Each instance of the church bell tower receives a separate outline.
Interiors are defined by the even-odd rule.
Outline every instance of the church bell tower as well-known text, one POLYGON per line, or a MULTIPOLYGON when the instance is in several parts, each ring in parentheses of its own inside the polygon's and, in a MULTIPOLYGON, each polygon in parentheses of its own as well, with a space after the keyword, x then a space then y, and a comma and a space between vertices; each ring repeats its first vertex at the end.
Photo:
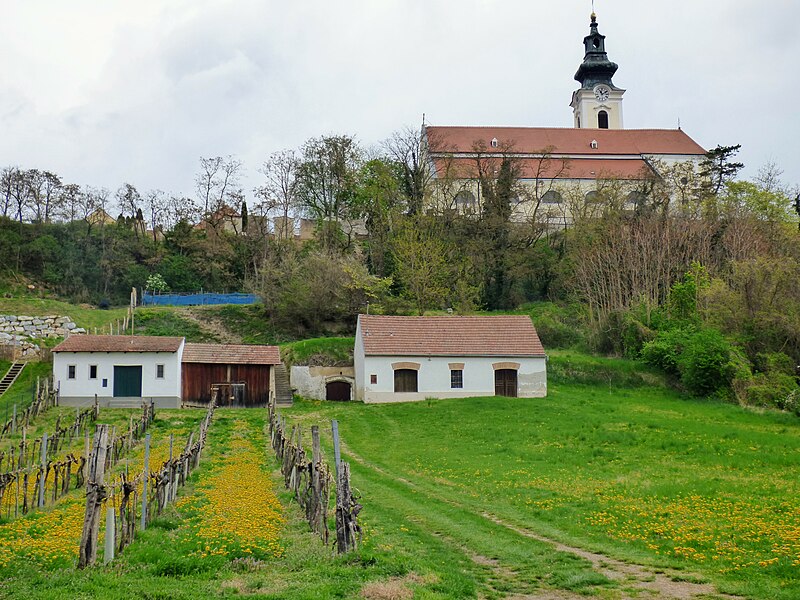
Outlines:
POLYGON ((591 14, 590 34, 584 38, 585 56, 575 75, 575 78, 582 86, 573 93, 571 104, 574 116, 574 124, 575 128, 598 129, 623 129, 622 98, 625 90, 615 87, 611 79, 618 69, 617 64, 609 60, 605 48, 605 36, 599 34, 596 13, 591 14))

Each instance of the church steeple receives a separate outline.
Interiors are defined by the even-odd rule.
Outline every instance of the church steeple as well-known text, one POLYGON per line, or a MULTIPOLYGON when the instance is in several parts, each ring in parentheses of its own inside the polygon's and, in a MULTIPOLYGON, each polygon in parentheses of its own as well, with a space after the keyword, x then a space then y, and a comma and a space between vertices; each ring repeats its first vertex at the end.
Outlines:
POLYGON ((618 68, 617 64, 609 60, 605 48, 605 36, 599 33, 596 15, 593 11, 591 15, 590 34, 584 38, 585 54, 584 59, 574 77, 584 89, 590 89, 601 83, 613 87, 612 78, 618 68))
POLYGON ((582 86, 572 94, 572 104, 575 128, 623 129, 622 108, 622 97, 625 91, 613 85, 612 79, 618 68, 617 64, 609 60, 605 48, 605 36, 599 33, 596 15, 593 11, 591 16, 590 33, 584 38, 585 56, 575 75, 575 78, 582 86))

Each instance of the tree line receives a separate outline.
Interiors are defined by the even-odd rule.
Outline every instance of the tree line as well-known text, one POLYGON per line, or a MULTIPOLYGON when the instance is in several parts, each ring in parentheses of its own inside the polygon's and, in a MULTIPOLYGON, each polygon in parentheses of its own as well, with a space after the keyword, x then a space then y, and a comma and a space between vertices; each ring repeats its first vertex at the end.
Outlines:
POLYGON ((468 162, 443 159, 433 177, 421 132, 406 128, 375 147, 365 148, 351 135, 313 137, 298 148, 273 153, 259 166, 260 184, 246 193, 241 183, 244 165, 234 157, 200 158, 193 197, 141 191, 126 182, 116 191, 64 184, 52 173, 8 167, 1 176, 0 259, 7 274, 23 275, 75 301, 123 301, 132 286, 141 287, 157 273, 171 290, 257 291, 264 300, 263 309, 274 324, 302 335, 350 327, 358 312, 420 313, 431 310, 510 310, 541 299, 580 307, 561 320, 552 314, 536 324, 553 343, 565 338, 601 351, 638 357, 670 331, 684 331, 682 341, 672 338, 674 356, 665 362, 650 352, 650 359, 681 377, 678 357, 696 333, 713 329, 731 343, 722 383, 731 386, 735 348, 752 373, 757 364, 780 364, 786 377, 800 361, 798 191, 782 184, 780 170, 767 164, 752 181, 739 180, 738 146, 717 147, 700 163, 655 164, 633 181, 599 177, 587 194, 586 183, 569 179, 569 163, 546 148, 524 165, 512 147, 491 148, 477 139, 468 162), (692 311, 676 301, 689 278, 695 283, 692 311), (311 238, 298 242, 294 226, 301 217, 314 227, 311 238))

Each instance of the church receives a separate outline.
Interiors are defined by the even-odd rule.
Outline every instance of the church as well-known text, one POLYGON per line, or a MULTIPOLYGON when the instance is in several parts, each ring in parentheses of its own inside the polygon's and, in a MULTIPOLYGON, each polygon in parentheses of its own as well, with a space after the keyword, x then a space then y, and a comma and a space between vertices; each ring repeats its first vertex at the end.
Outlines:
POLYGON ((609 59, 605 46, 605 36, 600 33, 596 15, 592 13, 589 33, 583 40, 585 55, 574 77, 581 86, 572 95, 571 104, 574 124, 572 128, 534 127, 444 126, 423 125, 422 140, 435 189, 435 202, 443 204, 437 208, 468 214, 481 210, 482 192, 480 181, 495 177, 504 158, 512 159, 519 185, 512 203, 515 217, 521 220, 532 217, 553 227, 567 226, 575 214, 614 198, 624 210, 634 210, 653 181, 675 178, 677 187, 695 175, 706 151, 681 129, 624 129, 623 98, 625 91, 612 82, 619 65, 609 59))

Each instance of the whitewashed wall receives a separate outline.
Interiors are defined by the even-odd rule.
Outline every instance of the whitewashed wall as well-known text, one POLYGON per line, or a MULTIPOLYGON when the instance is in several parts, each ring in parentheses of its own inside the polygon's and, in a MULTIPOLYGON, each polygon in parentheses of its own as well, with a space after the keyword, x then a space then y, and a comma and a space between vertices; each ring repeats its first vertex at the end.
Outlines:
POLYGON ((55 385, 59 387, 61 404, 67 406, 80 406, 92 404, 96 393, 102 406, 138 406, 142 400, 154 400, 159 408, 181 407, 181 361, 183 349, 182 345, 176 353, 165 352, 155 353, 58 352, 53 354, 53 368, 55 385), (114 383, 114 366, 142 366, 142 399, 121 399, 113 397, 114 383), (156 367, 159 363, 164 365, 164 379, 156 379, 156 367), (76 379, 68 379, 68 365, 76 365, 76 379), (97 365, 97 379, 89 379, 90 365, 97 365), (104 379, 108 380, 105 388, 102 384, 104 379))
POLYGON ((322 400, 326 400, 326 384, 331 381, 345 381, 354 385, 354 367, 295 366, 291 366, 291 385, 298 395, 304 398, 322 400))
POLYGON ((452 357, 366 356, 359 352, 359 341, 357 337, 355 354, 356 368, 356 399, 369 403, 417 401, 432 397, 439 398, 455 398, 481 396, 491 396, 495 395, 494 364, 504 362, 519 363, 518 376, 518 397, 545 397, 547 392, 546 363, 545 358, 495 357, 470 357, 456 356, 452 357), (419 363, 418 391, 414 393, 394 393, 394 371, 392 364, 401 362, 419 363), (463 363, 463 388, 450 389, 450 363, 463 363), (377 384, 370 384, 372 374, 377 376, 377 384))

